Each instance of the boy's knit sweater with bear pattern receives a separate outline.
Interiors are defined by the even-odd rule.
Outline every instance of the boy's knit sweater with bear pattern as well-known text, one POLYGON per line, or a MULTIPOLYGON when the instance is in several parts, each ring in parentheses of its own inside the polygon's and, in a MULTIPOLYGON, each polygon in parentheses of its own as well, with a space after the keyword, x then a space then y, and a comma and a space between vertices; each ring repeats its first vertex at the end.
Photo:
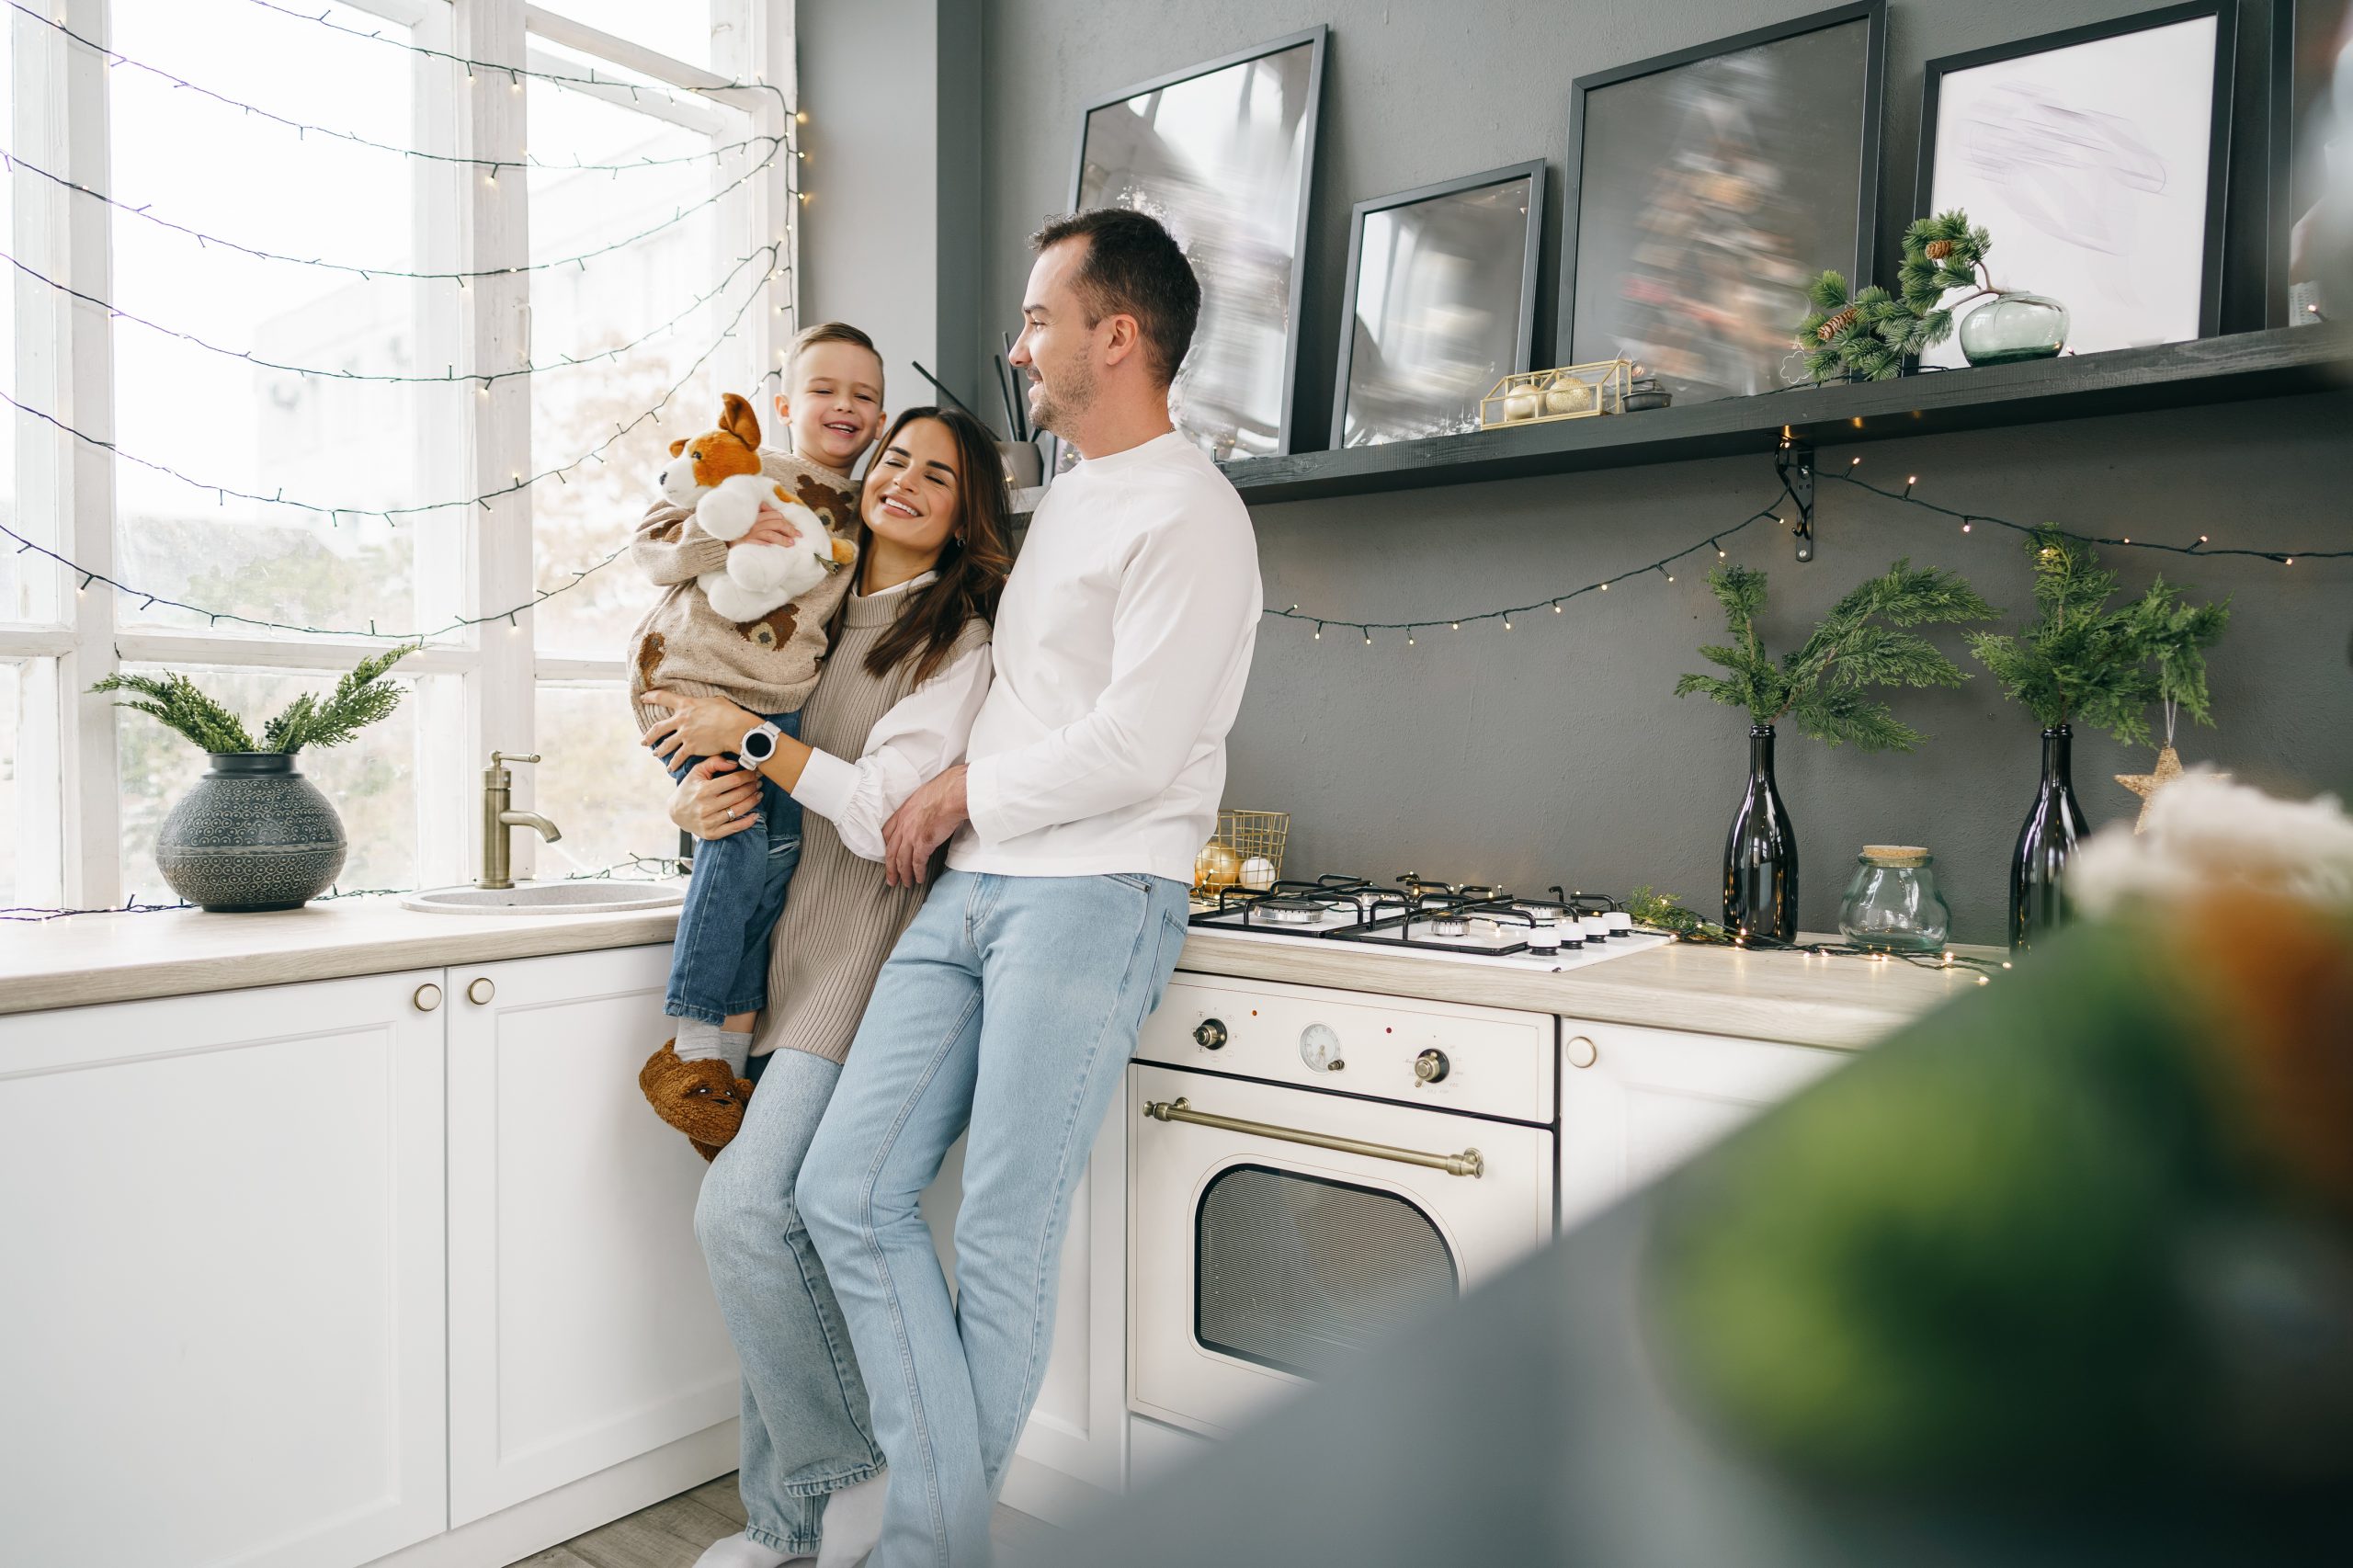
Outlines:
MULTIPOLYGON (((855 578, 856 565, 840 568, 806 594, 758 620, 739 624, 720 618, 696 582, 700 574, 725 569, 729 545, 699 528, 691 511, 657 499, 638 526, 631 546, 631 560, 665 594, 634 631, 629 642, 630 695, 642 733, 665 715, 641 699, 641 693, 656 687, 683 694, 723 697, 754 713, 767 715, 798 710, 813 689, 826 649, 827 628, 855 578)), ((816 515, 835 536, 855 539, 858 528, 857 483, 790 454, 762 449, 762 471, 816 515)))

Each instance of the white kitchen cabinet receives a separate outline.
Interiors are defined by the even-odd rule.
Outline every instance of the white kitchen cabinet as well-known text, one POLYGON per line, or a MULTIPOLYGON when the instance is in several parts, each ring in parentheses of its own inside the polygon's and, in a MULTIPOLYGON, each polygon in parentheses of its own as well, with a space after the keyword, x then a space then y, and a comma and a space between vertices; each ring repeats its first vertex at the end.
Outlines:
POLYGON ((1700 1152, 1762 1109, 1787 1097, 1847 1060, 1850 1053, 1835 1050, 1619 1025, 1599 1025, 1562 1018, 1560 1221, 1564 1231, 1700 1152))
POLYGON ((738 1411, 739 1370, 691 1223, 705 1163, 646 1107, 636 1080, 644 1059, 670 1032, 661 1011, 671 949, 651 946, 449 969, 449 1048, 450 1524, 461 1525, 732 1418, 738 1411))
POLYGON ((12 1564, 307 1568, 367 1561, 445 1528, 442 973, 427 971, 0 1017, 0 1558, 12 1564))

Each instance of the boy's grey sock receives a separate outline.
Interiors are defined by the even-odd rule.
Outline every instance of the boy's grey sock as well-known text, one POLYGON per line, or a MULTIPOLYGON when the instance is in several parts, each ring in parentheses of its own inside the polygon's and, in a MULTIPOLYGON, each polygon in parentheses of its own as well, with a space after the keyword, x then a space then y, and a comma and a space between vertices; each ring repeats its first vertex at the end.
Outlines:
POLYGON ((675 1053, 679 1060, 725 1060, 733 1076, 744 1077, 752 1042, 751 1031, 730 1032, 716 1024, 692 1018, 677 1018, 675 1053))
POLYGON ((682 1061, 717 1059, 723 1055, 721 1042, 724 1032, 720 1025, 688 1017, 676 1019, 675 1054, 682 1061))

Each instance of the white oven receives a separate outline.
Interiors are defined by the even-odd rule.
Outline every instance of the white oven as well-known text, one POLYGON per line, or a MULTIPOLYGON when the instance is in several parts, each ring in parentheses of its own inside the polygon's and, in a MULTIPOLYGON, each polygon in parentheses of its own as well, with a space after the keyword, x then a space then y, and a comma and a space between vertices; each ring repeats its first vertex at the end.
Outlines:
POLYGON ((1343 1365, 1365 1346, 1498 1273, 1550 1239, 1554 1228, 1558 1051, 1552 1017, 1269 983, 1178 974, 1145 1028, 1129 1079, 1129 1403, 1136 1413, 1198 1431, 1222 1436, 1284 1392, 1343 1365))

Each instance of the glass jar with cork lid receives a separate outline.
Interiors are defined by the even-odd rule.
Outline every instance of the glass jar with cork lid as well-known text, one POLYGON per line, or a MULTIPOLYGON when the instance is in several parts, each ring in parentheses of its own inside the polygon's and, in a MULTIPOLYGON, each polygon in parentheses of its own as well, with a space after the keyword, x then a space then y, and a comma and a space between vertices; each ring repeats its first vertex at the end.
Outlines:
POLYGON ((1839 911, 1839 929, 1847 940, 1859 947, 1893 953, 1931 953, 1942 950, 1950 928, 1950 910, 1936 885, 1932 854, 1923 846, 1872 845, 1863 846, 1839 911))

